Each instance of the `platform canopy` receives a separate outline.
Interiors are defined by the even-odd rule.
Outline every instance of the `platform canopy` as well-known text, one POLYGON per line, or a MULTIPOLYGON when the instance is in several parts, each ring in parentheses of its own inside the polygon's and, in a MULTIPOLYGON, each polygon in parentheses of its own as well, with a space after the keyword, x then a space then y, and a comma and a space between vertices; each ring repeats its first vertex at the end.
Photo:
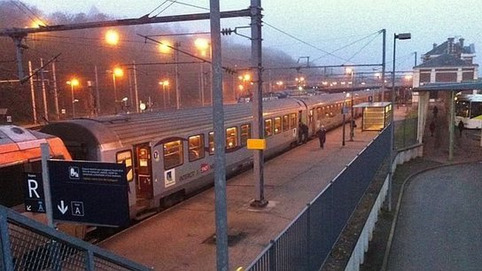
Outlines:
POLYGON ((457 82, 429 83, 425 84, 418 87, 413 88, 414 93, 415 92, 422 91, 457 91, 455 92, 466 90, 482 89, 482 83, 481 79, 476 81, 457 82))

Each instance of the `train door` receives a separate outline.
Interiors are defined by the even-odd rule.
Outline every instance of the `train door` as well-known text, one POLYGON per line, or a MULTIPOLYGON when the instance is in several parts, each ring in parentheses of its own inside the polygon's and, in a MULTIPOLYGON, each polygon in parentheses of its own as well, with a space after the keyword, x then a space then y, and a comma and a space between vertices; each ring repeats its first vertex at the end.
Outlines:
POLYGON ((148 143, 135 146, 135 161, 134 174, 136 177, 136 192, 138 200, 143 199, 152 199, 153 197, 152 167, 151 154, 150 147, 148 143))
POLYGON ((309 111, 308 120, 308 125, 310 129, 310 131, 314 131, 313 132, 317 129, 315 127, 314 114, 314 110, 312 107, 309 111))

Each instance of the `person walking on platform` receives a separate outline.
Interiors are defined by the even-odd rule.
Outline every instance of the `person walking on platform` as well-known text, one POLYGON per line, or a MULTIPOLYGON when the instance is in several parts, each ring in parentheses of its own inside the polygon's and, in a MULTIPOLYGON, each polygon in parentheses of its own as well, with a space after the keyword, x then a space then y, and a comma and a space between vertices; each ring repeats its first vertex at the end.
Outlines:
POLYGON ((309 129, 307 125, 301 122, 299 124, 298 130, 299 129, 298 133, 299 135, 299 140, 300 144, 304 144, 307 143, 308 139, 308 131, 309 129))
POLYGON ((326 130, 324 126, 322 124, 321 127, 319 131, 317 133, 318 139, 319 137, 320 148, 324 149, 324 144, 326 140, 326 130))
POLYGON ((462 135, 464 128, 464 124, 462 120, 460 120, 458 124, 459 134, 461 138, 462 136, 462 135))

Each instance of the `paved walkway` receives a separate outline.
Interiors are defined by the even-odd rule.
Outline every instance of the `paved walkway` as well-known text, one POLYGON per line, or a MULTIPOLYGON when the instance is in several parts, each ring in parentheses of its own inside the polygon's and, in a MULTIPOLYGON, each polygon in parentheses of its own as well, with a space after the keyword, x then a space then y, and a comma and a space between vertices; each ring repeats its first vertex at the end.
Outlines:
POLYGON ((476 136, 480 132, 466 131, 460 136, 457 131, 455 139, 454 154, 452 161, 448 161, 448 130, 444 107, 439 104, 439 116, 435 121, 437 125, 434 135, 430 135, 428 128, 433 116, 429 116, 424 138, 424 157, 420 162, 437 162, 440 166, 422 172, 407 180, 402 191, 401 203, 397 210, 392 242, 388 244, 390 248, 386 270, 482 270, 482 229, 482 203, 481 199, 482 191, 482 164, 477 161, 482 161, 482 149, 480 145, 480 139, 476 136))
POLYGON ((482 266, 482 203, 481 199, 482 191, 482 165, 478 163, 470 163, 443 167, 427 171, 418 175, 412 179, 406 188, 398 215, 398 220, 389 259, 388 270, 423 270, 427 271, 434 270, 481 270, 482 266))

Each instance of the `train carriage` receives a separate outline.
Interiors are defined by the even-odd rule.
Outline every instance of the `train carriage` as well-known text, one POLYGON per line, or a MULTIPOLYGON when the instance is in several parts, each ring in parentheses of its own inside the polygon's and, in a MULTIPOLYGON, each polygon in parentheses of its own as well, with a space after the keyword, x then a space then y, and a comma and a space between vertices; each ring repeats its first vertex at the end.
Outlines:
MULTIPOLYGON (((141 219, 148 212, 169 206, 186 196, 197 192, 213 182, 214 168, 214 142, 212 108, 205 107, 170 111, 150 112, 93 118, 68 120, 49 124, 42 128, 42 132, 52 134, 61 138, 75 160, 86 160, 125 163, 128 170, 127 177, 129 184, 129 202, 131 218, 141 219)), ((263 101, 263 122, 264 136, 267 142, 267 148, 264 152, 266 158, 273 156, 298 143, 298 123, 303 122, 310 126, 310 135, 314 135, 322 122, 326 123, 333 127, 341 124, 341 104, 347 99, 344 93, 310 97, 300 97, 263 101), (323 108, 323 116, 317 116, 317 108, 323 108)), ((252 122, 252 103, 244 103, 224 106, 226 146, 226 173, 228 177, 252 165, 252 151, 246 149, 247 138, 251 138, 252 122)))
POLYGON ((5 206, 14 208, 18 211, 24 211, 23 203, 24 199, 23 188, 25 173, 41 173, 41 153, 40 144, 44 143, 48 144, 50 152, 51 158, 71 160, 71 157, 60 138, 47 134, 27 129, 19 126, 11 125, 0 125, 0 204, 5 206))
MULTIPOLYGON (((93 119, 77 119, 48 124, 41 131, 61 137, 74 159, 125 163, 128 170, 127 178, 130 184, 129 201, 131 217, 135 218, 144 211, 166 206, 188 194, 195 192, 213 181, 214 139, 212 122, 212 108, 202 108, 101 117, 93 119)), ((297 139, 297 127, 300 113, 304 110, 302 103, 294 99, 284 99, 264 103, 265 135, 268 147, 264 155, 268 157, 290 147, 297 139)), ((230 175, 249 166, 252 161, 252 152, 245 148, 247 139, 251 137, 252 119, 252 110, 251 103, 246 104, 228 105, 224 108, 226 136, 226 173, 230 175)))

